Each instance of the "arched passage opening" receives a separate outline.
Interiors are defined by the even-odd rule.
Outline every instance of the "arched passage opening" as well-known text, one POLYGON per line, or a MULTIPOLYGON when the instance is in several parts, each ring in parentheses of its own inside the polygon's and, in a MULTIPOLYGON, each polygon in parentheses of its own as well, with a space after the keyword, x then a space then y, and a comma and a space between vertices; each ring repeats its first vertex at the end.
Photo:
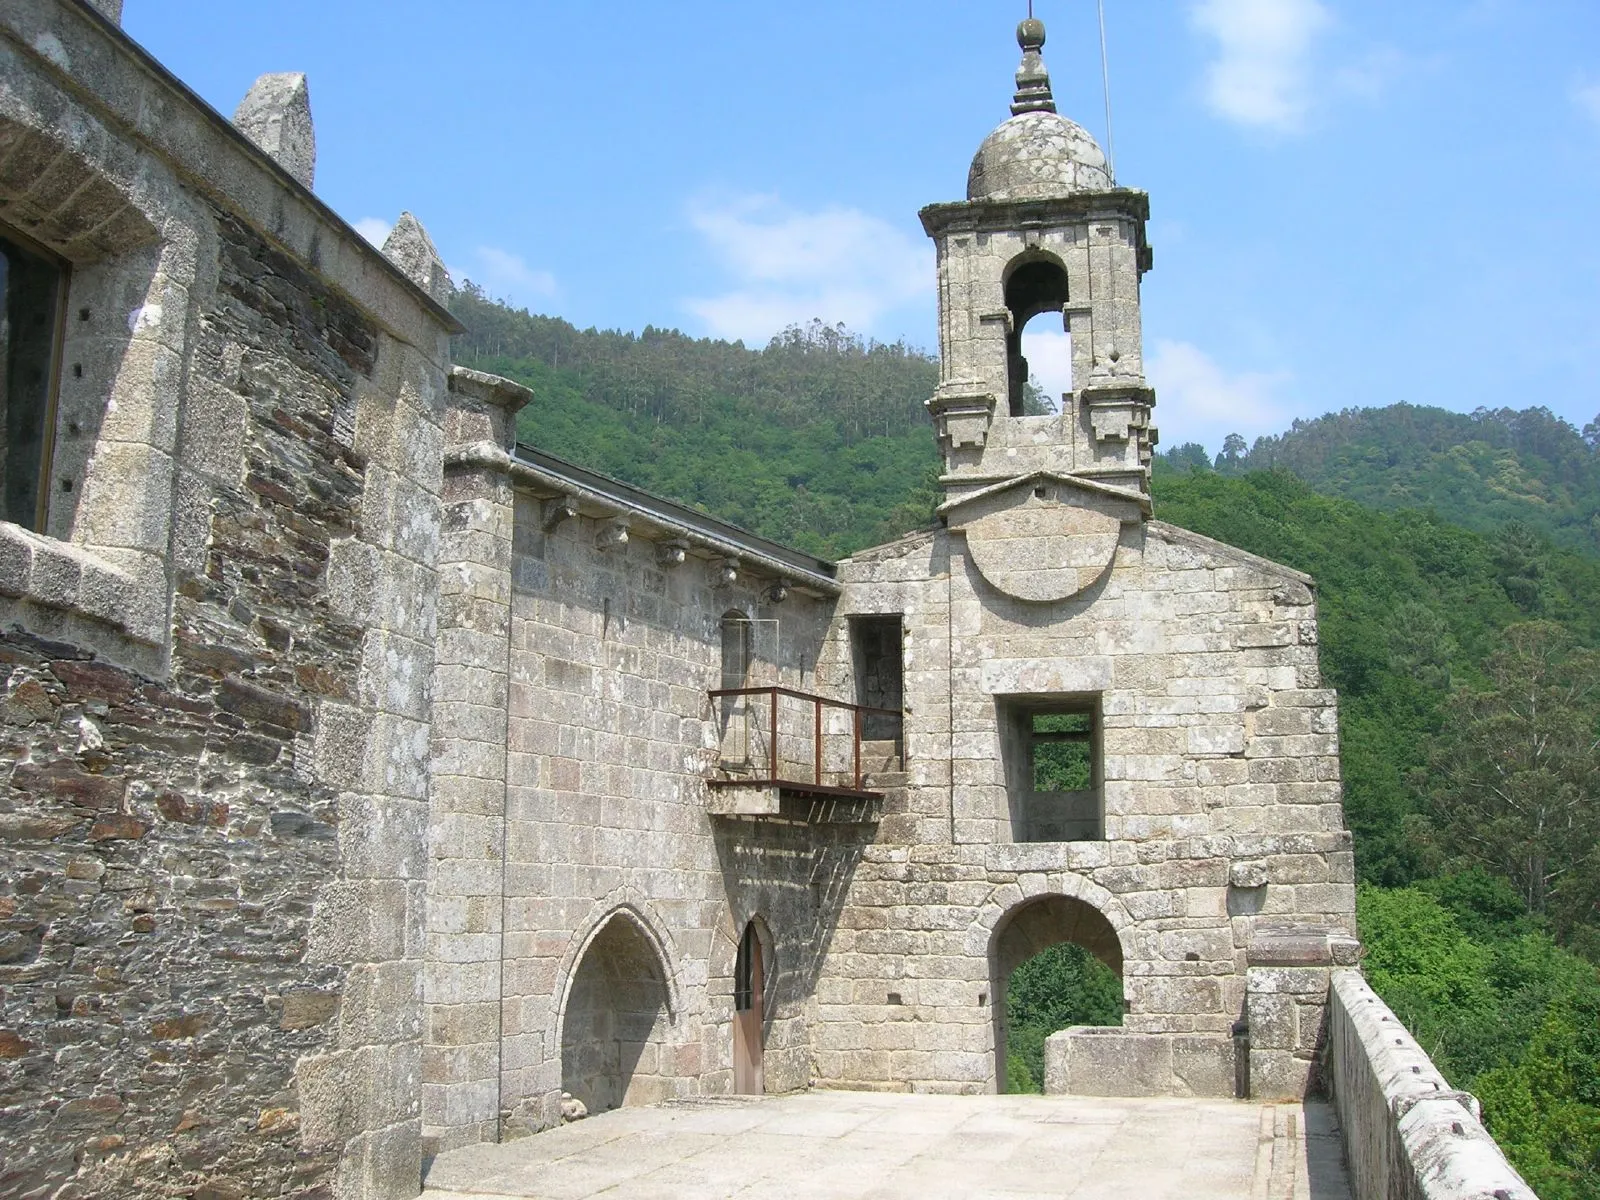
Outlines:
POLYGON ((1040 1091, 1043 1087, 1043 1042, 1049 1034, 1073 1025, 1121 1025, 1124 1008, 1122 978, 1123 950, 1115 929, 1100 911, 1078 898, 1052 894, 1028 900, 1008 913, 995 930, 990 950, 996 1091, 1040 1091))
POLYGON ((1005 302, 1012 321, 1007 341, 1009 414, 1014 417, 1042 415, 1058 406, 1061 394, 1071 388, 1071 342, 1061 313, 1069 298, 1068 276, 1063 266, 1052 257, 1034 257, 1013 264, 1005 281, 1005 302), (1039 373, 1042 395, 1031 395, 1029 384, 1031 376, 1039 373))
POLYGON ((595 1113, 631 1104, 652 1103, 665 1093, 660 1085, 671 1071, 666 1039, 672 1018, 665 967, 655 946, 633 919, 621 912, 613 914, 588 944, 573 976, 562 1023, 562 1087, 595 1113))

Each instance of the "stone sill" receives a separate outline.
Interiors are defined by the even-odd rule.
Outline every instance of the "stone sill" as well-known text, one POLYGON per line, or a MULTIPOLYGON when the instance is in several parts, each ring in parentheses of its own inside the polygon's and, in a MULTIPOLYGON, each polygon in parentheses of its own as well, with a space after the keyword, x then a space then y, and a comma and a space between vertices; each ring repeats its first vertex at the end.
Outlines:
POLYGON ((151 604, 139 581, 126 571, 77 546, 34 533, 11 522, 0 522, 0 598, 86 620, 148 647, 161 647, 165 636, 157 613, 164 613, 164 604, 151 604))

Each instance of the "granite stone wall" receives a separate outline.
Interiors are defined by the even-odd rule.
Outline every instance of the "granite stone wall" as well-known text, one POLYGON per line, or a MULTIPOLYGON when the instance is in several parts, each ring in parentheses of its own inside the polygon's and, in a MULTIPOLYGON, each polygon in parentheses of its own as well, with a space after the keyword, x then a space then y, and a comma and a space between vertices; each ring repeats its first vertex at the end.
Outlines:
POLYGON ((637 535, 620 544, 607 536, 607 520, 577 515, 546 528, 549 501, 519 491, 516 505, 511 613, 502 1097, 507 1112, 524 1128, 555 1122, 563 1077, 561 1049, 566 1022, 589 1018, 572 1010, 572 990, 591 938, 619 913, 661 954, 669 1010, 627 1092, 628 1101, 731 1091, 733 966, 743 924, 759 916, 771 934, 765 1064, 768 1090, 805 1086, 810 1078, 806 1012, 819 944, 825 943, 842 891, 837 882, 859 851, 860 828, 710 817, 705 779, 719 760, 720 720, 707 691, 722 686, 722 615, 734 609, 755 620, 750 682, 810 690, 829 605, 794 590, 780 603, 769 595, 771 580, 745 576, 725 584, 720 560, 695 557, 664 567, 653 542, 637 535))
MULTIPOLYGON (((849 617, 899 611, 905 622, 907 806, 887 819, 859 865, 818 988, 815 1031, 819 1082, 976 1092, 997 1087, 997 1009, 1004 1004, 1005 971, 997 963, 996 942, 1019 907, 1060 895, 1090 905, 1116 931, 1127 1000, 1126 1033, 1184 1040, 1155 1047, 1163 1065, 1139 1090, 1232 1095, 1237 1084, 1233 1027, 1244 1016, 1250 944, 1259 927, 1314 923, 1340 933, 1354 932, 1353 857, 1341 816, 1334 698, 1317 676, 1315 604, 1307 578, 1159 522, 1124 524, 1110 569, 1082 593, 1051 605, 1012 599, 991 586, 970 561, 964 535, 937 530, 859 555, 840 566, 845 588, 819 671, 824 691, 850 690, 849 617), (1014 819, 1003 750, 1003 703, 1053 698, 1094 698, 1100 713, 1105 840, 1029 843, 1014 819)), ((1054 941, 1084 940, 1065 920, 1054 941)))

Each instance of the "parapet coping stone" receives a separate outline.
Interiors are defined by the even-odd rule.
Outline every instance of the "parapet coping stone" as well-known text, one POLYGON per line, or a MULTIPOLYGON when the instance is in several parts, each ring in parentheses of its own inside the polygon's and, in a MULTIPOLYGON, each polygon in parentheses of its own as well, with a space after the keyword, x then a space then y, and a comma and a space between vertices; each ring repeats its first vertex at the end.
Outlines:
MULTIPOLYGON (((1472 1094, 1451 1089, 1431 1060, 1364 978, 1359 969, 1343 968, 1330 972, 1330 1002, 1342 1011, 1360 1045, 1401 1143, 1403 1162, 1392 1164, 1412 1172, 1414 1186, 1390 1194, 1416 1195, 1428 1200, 1538 1200, 1482 1124, 1480 1104, 1472 1094)), ((1336 1072, 1334 1082, 1336 1096, 1341 1083, 1336 1072)), ((1353 1130, 1344 1131, 1348 1142, 1353 1130)))

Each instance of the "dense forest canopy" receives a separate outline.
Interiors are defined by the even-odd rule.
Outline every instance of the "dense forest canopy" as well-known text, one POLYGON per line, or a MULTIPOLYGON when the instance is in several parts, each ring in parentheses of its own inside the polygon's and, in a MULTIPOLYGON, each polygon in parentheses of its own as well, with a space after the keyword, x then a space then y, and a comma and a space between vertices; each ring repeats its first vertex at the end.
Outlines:
POLYGON ((935 501, 936 447, 924 404, 937 383, 937 361, 905 345, 868 342, 820 321, 787 330, 762 350, 650 328, 639 334, 578 330, 563 320, 509 310, 468 285, 452 308, 470 330, 453 347, 458 362, 515 379, 533 388, 536 396, 518 422, 521 440, 808 552, 836 556, 893 537, 928 521, 935 501))
MULTIPOLYGON (((1251 445, 1232 435, 1215 457, 1193 443, 1160 454, 1153 486, 1158 517, 1309 573, 1318 580, 1322 673, 1339 694, 1346 817, 1355 837, 1367 974, 1457 1086, 1478 1091, 1493 1131, 1544 1200, 1600 1200, 1600 830, 1600 418, 1580 432, 1543 409, 1460 414, 1402 404, 1327 415, 1251 445)), ((456 360, 529 383, 537 394, 518 426, 522 440, 814 553, 841 555, 929 523, 937 496, 937 453, 923 404, 937 383, 937 362, 904 344, 873 344, 820 321, 787 330, 760 350, 651 328, 638 335, 590 330, 497 305, 469 285, 453 306, 471 332, 456 341, 456 360)), ((1038 956, 1015 971, 1008 994, 1011 1077, 1019 1087, 1041 1082, 1043 1037, 1065 1024, 1120 1020, 1120 980, 1070 946, 1038 956)))
POLYGON ((1600 553, 1600 415, 1580 431, 1545 408, 1479 410, 1469 414, 1401 403, 1379 408, 1353 408, 1311 420, 1296 420, 1285 434, 1259 438, 1247 448, 1244 439, 1233 434, 1213 460, 1194 443, 1176 447, 1164 454, 1164 465, 1186 468, 1210 466, 1235 475, 1255 470, 1285 469, 1320 491, 1382 509, 1434 509, 1464 527, 1491 534, 1509 521, 1527 525, 1562 547, 1600 553))

